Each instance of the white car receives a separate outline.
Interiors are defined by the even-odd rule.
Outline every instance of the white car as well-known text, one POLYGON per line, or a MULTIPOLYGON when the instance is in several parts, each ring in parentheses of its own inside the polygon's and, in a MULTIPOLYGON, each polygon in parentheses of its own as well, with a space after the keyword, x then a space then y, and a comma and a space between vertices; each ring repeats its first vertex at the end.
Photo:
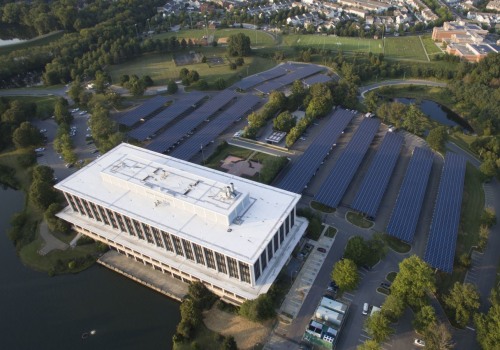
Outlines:
POLYGON ((425 347, 425 341, 421 339, 415 338, 414 341, 414 345, 420 346, 421 347, 425 347))
POLYGON ((35 152, 41 152, 45 151, 45 148, 43 147, 39 147, 41 148, 37 148, 36 147, 35 152))
POLYGON ((369 305, 368 303, 364 303, 363 307, 362 312, 363 315, 367 315, 369 310, 369 305))
POLYGON ((40 129, 41 134, 42 133, 46 133, 47 131, 47 129, 40 129))

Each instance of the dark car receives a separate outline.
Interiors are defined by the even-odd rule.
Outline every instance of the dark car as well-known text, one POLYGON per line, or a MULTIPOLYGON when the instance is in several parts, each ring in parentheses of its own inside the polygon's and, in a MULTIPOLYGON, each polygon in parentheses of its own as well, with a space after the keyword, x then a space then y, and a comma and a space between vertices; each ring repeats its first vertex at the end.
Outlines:
POLYGON ((391 285, 390 283, 382 282, 380 283, 380 287, 387 289, 390 289, 391 285))
POLYGON ((373 268, 371 266, 364 264, 366 265, 362 265, 362 268, 369 271, 373 268))
POLYGON ((326 253, 326 249, 321 247, 318 247, 317 250, 318 251, 322 253, 326 253))

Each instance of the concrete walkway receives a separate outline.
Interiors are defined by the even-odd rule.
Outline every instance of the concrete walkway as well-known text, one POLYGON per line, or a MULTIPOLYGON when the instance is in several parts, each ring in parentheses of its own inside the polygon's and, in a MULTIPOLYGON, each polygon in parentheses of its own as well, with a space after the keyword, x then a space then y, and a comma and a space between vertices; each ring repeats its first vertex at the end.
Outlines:
POLYGON ((45 244, 42 247, 38 252, 39 254, 43 256, 54 250, 66 250, 69 245, 61 241, 55 237, 51 234, 47 224, 44 220, 40 224, 39 229, 40 235, 45 244))

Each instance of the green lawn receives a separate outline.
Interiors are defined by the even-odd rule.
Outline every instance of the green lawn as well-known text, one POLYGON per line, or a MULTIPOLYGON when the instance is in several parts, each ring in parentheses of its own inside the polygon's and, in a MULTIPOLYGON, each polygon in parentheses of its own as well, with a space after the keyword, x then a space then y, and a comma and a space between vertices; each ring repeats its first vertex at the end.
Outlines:
POLYGON ((228 157, 230 155, 232 155, 240 158, 247 159, 254 151, 226 144, 224 147, 219 146, 217 150, 207 159, 205 166, 215 169, 220 169, 221 161, 228 157))
POLYGON ((387 280, 392 283, 395 279, 397 274, 397 272, 393 272, 395 271, 388 273, 386 277, 387 280))
POLYGON ((63 36, 64 32, 62 31, 59 31, 48 34, 23 42, 5 46, 0 46, 0 55, 5 55, 9 54, 14 51, 28 48, 33 47, 46 45, 52 42, 57 40, 63 36))
MULTIPOLYGON (((113 65, 108 68, 112 79, 112 82, 116 84, 120 81, 120 77, 125 74, 135 74, 139 76, 148 75, 153 79, 155 85, 165 85, 169 79, 178 79, 180 70, 184 68, 191 70, 195 70, 200 74, 200 78, 206 80, 209 84, 220 78, 224 78, 229 85, 239 80, 240 76, 244 77, 248 74, 249 75, 274 67, 276 65, 273 61, 254 56, 244 57, 245 64, 235 70, 231 70, 228 64, 217 66, 210 66, 206 63, 202 63, 183 66, 175 66, 172 54, 166 54, 155 53, 151 54, 146 54, 118 65, 113 65)), ((215 48, 209 47, 195 48, 207 57, 214 56, 225 57, 227 53, 225 48, 219 47, 215 48)), ((181 54, 182 52, 176 53, 181 54)))
POLYGON ((384 233, 383 238, 384 240, 391 249, 399 253, 403 254, 409 252, 412 246, 394 237, 384 233))
POLYGON ((443 51, 437 46, 441 44, 436 45, 436 43, 432 40, 431 36, 422 36, 421 38, 428 55, 430 56, 432 55, 439 54, 443 52, 443 51))
POLYGON ((173 350, 180 350, 203 349, 217 349, 221 347, 221 343, 217 339, 217 333, 214 332, 208 329, 203 323, 196 329, 194 336, 193 335, 194 340, 190 341, 181 342, 173 343, 173 350))
POLYGON ((310 204, 311 207, 316 210, 320 211, 324 213, 333 213, 335 212, 335 208, 330 207, 323 204, 315 201, 311 201, 310 204))
POLYGON ((341 37, 330 35, 305 35, 293 34, 291 35, 286 35, 282 36, 282 42, 284 46, 304 48, 328 49, 336 51, 341 50, 345 52, 364 52, 383 53, 383 48, 382 41, 378 40, 361 38, 341 37))
POLYGON ((25 102, 33 102, 37 104, 37 113, 36 117, 43 119, 50 117, 53 114, 55 102, 57 101, 57 97, 53 96, 16 96, 14 97, 5 97, 6 99, 11 100, 19 100, 25 102))
POLYGON ((428 61, 425 52, 418 36, 406 36, 401 37, 389 37, 384 39, 385 45, 384 51, 384 55, 389 58, 396 59, 400 59, 428 61))
POLYGON ((324 235, 327 237, 332 238, 334 238, 337 232, 337 229, 333 227, 329 226, 324 235))

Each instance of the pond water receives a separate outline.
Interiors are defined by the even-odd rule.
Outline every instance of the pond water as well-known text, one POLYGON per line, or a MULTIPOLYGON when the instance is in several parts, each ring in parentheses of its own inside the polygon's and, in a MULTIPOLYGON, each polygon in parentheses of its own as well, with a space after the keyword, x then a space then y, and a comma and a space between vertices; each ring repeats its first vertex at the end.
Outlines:
POLYGON ((15 249, 6 234, 11 215, 21 210, 24 204, 24 196, 22 192, 0 188, 0 257, 0 326, 2 337, 1 349, 70 349, 74 350, 83 349, 102 350, 117 349, 171 349, 172 337, 180 318, 179 304, 151 290, 96 264, 91 268, 79 274, 50 277, 46 274, 34 271, 24 266, 16 254, 15 249), (96 329, 96 334, 82 340, 82 333, 96 329))
POLYGON ((425 114, 431 119, 440 123, 444 125, 453 127, 458 125, 469 132, 473 132, 472 127, 465 120, 445 106, 433 101, 429 100, 422 100, 418 103, 415 99, 405 98, 395 98, 394 101, 400 102, 407 105, 412 103, 416 103, 420 107, 421 111, 425 114))
POLYGON ((0 47, 9 45, 14 44, 20 43, 26 41, 19 39, 16 38, 12 39, 4 40, 0 39, 0 47))

